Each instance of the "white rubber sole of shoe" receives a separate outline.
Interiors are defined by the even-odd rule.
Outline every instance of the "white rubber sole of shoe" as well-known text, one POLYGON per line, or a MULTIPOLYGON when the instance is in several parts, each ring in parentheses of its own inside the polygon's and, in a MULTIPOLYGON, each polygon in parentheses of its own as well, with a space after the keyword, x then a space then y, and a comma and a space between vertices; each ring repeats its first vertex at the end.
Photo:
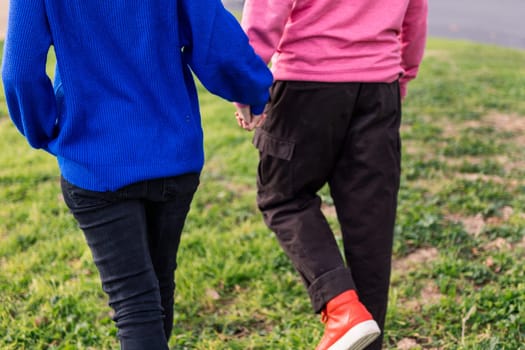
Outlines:
POLYGON ((381 332, 377 324, 374 320, 368 320, 360 323, 353 327, 331 346, 327 350, 362 350, 371 343, 379 336, 381 332))

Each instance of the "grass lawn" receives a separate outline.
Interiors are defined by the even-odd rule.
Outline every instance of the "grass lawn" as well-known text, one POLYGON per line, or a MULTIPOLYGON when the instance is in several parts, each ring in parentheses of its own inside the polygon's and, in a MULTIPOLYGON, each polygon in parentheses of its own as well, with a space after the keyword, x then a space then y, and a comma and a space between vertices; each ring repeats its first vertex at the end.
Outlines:
MULTIPOLYGON (((525 52, 467 43, 430 39, 420 75, 409 87, 409 95, 404 104, 403 139, 403 173, 396 230, 394 264, 385 342, 385 349, 525 349, 525 105, 525 52)), ((255 177, 258 155, 251 144, 251 135, 236 126, 231 105, 200 89, 207 161, 202 177, 202 181, 185 228, 179 259, 174 332, 170 343, 173 349, 224 350, 270 349, 311 350, 322 335, 323 325, 311 311, 304 288, 273 235, 264 225, 255 205, 255 177)), ((0 348, 5 350, 68 349, 117 349, 116 331, 89 252, 82 235, 59 194, 59 174, 54 159, 42 151, 31 150, 9 121, 3 95, 0 95, 0 297, 0 348)), ((324 208, 331 224, 338 230, 336 220, 327 189, 323 189, 324 208)))

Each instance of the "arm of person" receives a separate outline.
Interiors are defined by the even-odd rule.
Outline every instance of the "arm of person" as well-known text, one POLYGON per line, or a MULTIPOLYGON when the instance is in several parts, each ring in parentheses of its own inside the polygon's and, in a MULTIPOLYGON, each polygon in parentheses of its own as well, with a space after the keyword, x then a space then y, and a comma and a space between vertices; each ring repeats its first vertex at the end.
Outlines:
POLYGON ((403 23, 401 35, 402 59, 402 66, 404 73, 400 80, 401 95, 403 99, 406 95, 408 82, 416 77, 423 57, 426 41, 427 29, 428 4, 427 0, 411 0, 408 7, 403 23))
POLYGON ((249 44, 248 39, 235 17, 225 9, 220 0, 181 0, 180 15, 182 26, 185 30, 184 39, 188 44, 184 49, 184 54, 190 67, 198 78, 209 91, 223 98, 250 106, 253 114, 261 114, 269 98, 269 89, 273 81, 273 77, 267 66, 249 44))
POLYGON ((46 67, 47 55, 52 41, 43 0, 11 0, 10 5, 8 28, 4 49, 2 72, 6 101, 11 118, 18 129, 27 139, 31 147, 47 149, 49 142, 53 139, 57 117, 57 106, 52 84, 46 73, 46 67))
POLYGON ((248 35, 250 43, 265 62, 269 63, 273 55, 277 49, 293 6, 293 0, 246 0, 243 11, 241 23, 244 30, 248 35))
MULTIPOLYGON (((253 46, 257 54, 262 58, 265 63, 269 63, 273 55, 277 49, 292 9, 293 0, 246 0, 244 4, 241 25, 248 36, 250 44, 253 46)), ((264 123, 266 114, 254 115, 247 106, 235 102, 236 111, 235 115, 239 126, 246 130, 250 131, 264 123)))

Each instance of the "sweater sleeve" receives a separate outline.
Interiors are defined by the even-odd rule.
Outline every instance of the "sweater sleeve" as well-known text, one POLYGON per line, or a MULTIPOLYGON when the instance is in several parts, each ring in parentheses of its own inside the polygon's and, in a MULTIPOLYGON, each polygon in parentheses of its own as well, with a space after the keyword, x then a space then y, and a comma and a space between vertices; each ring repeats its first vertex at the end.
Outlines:
POLYGON ((269 63, 273 55, 277 49, 285 28, 287 22, 292 10, 293 0, 246 0, 243 11, 241 25, 249 37, 250 43, 266 63, 269 63))
POLYGON ((8 28, 5 44, 2 68, 2 78, 4 86, 6 101, 11 118, 18 129, 27 139, 30 145, 36 148, 46 148, 54 135, 57 113, 56 101, 52 84, 46 73, 46 67, 47 55, 52 42, 45 9, 44 0, 11 0, 10 5, 8 28))
POLYGON ((403 23, 401 35, 402 59, 402 66, 404 73, 400 80, 401 95, 405 98, 407 89, 407 83, 416 77, 424 52, 426 42, 427 30, 427 26, 428 4, 427 0, 411 0, 407 9, 403 23))
POLYGON ((250 105, 254 114, 261 114, 269 98, 269 89, 274 78, 267 66, 255 52, 249 44, 248 39, 236 18, 227 11, 219 0, 182 0, 180 10, 181 28, 184 47, 184 55, 190 67, 206 88, 211 92, 230 101, 250 105))

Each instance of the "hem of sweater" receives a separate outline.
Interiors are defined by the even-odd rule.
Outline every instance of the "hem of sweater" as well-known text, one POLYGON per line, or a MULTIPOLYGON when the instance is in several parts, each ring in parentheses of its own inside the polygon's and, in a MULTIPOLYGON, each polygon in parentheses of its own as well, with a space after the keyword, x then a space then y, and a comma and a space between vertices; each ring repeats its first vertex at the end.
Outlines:
POLYGON ((88 167, 73 161, 58 157, 58 162, 61 174, 66 180, 76 186, 89 191, 101 192, 114 191, 131 184, 142 181, 171 177, 192 173, 201 173, 204 163, 203 159, 188 160, 187 162, 157 163, 141 164, 140 166, 120 165, 100 165, 88 167), (174 168, 173 163, 179 165, 174 168))
POLYGON ((380 69, 373 69, 337 70, 322 70, 304 69, 298 70, 286 65, 276 65, 273 69, 274 80, 289 81, 305 81, 328 82, 379 82, 390 83, 400 78, 403 73, 403 69, 399 66, 390 68, 380 69))

